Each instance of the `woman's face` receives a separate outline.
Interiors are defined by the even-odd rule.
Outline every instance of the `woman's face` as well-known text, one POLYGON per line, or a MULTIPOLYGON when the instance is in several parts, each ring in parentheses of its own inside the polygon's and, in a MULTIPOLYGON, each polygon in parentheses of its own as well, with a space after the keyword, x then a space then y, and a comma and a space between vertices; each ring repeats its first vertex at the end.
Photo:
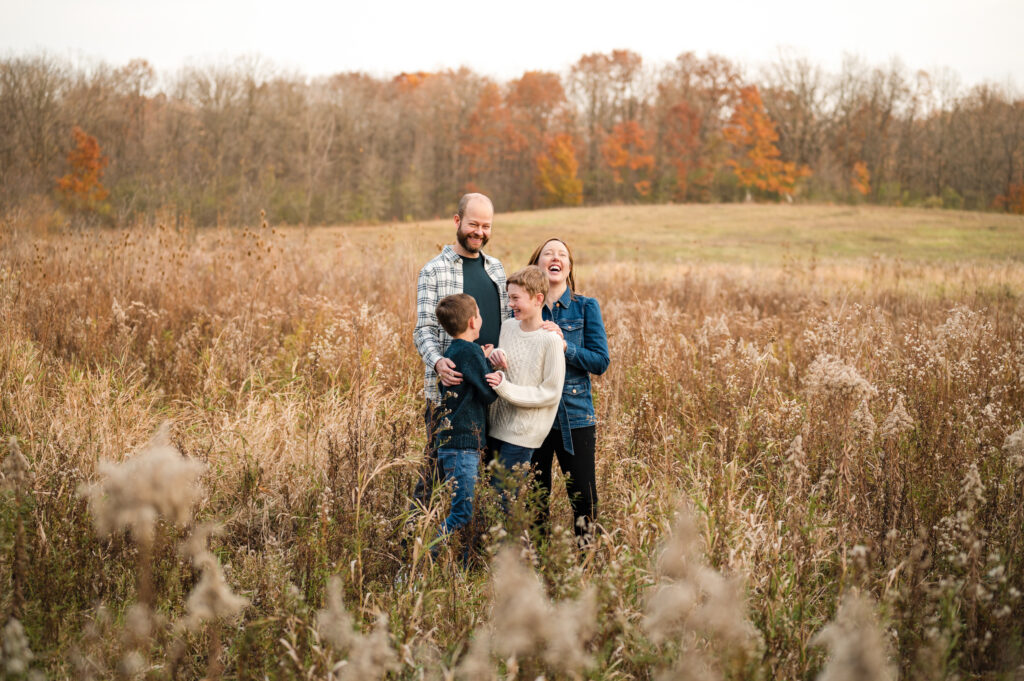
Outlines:
POLYGON ((568 250, 563 242, 553 239, 544 244, 538 257, 537 264, 547 275, 551 286, 563 284, 569 276, 572 267, 568 250))

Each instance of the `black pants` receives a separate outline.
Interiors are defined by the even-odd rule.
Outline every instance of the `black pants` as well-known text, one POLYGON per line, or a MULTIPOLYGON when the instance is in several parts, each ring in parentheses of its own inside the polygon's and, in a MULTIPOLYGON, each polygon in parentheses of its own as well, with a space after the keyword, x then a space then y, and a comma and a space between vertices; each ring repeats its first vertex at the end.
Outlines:
POLYGON ((566 479, 566 488, 574 516, 574 530, 581 545, 588 543, 594 532, 597 509, 596 473, 595 466, 596 430, 593 426, 571 429, 571 436, 574 454, 565 451, 560 430, 552 429, 541 446, 533 452, 532 465, 539 496, 538 528, 546 535, 549 525, 550 511, 549 506, 553 459, 557 457, 559 467, 566 479))

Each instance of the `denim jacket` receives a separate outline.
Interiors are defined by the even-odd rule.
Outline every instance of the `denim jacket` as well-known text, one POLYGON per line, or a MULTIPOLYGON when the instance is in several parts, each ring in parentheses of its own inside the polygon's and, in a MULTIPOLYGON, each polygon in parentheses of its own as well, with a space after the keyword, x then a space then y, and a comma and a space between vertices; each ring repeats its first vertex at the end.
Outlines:
POLYGON ((610 362, 606 332, 603 324, 600 307, 596 299, 572 293, 568 288, 549 310, 546 305, 542 310, 543 320, 554 320, 561 327, 566 345, 565 355, 566 371, 562 397, 555 426, 561 430, 565 450, 572 455, 571 429, 596 425, 596 418, 593 402, 590 374, 600 375, 606 371, 610 362))

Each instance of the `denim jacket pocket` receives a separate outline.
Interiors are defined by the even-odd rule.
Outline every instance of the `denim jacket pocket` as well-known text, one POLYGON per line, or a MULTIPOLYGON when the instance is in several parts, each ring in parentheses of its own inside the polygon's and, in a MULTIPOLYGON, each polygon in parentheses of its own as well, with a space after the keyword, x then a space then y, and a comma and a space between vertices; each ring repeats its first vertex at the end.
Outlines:
POLYGON ((563 389, 562 402, 565 406, 570 428, 582 427, 596 424, 596 419, 593 404, 591 383, 589 375, 579 378, 566 380, 563 389))
POLYGON ((569 342, 577 345, 581 344, 583 339, 584 321, 582 318, 566 318, 564 319, 559 319, 557 323, 562 330, 565 340, 569 342))

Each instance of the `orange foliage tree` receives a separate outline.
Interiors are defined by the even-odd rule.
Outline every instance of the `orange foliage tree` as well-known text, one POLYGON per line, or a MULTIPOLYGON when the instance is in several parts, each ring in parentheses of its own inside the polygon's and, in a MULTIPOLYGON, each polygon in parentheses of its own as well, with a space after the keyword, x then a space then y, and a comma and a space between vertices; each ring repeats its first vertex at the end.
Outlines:
POLYGON ((767 114, 757 87, 749 86, 740 89, 740 102, 734 111, 727 126, 723 131, 724 138, 733 146, 739 158, 726 161, 733 170, 741 186, 768 195, 791 196, 794 192, 797 179, 811 174, 806 166, 798 168, 795 163, 781 161, 777 145, 778 135, 775 124, 767 114))
POLYGON ((862 160, 853 164, 851 183, 853 190, 863 196, 867 196, 870 192, 870 172, 866 164, 862 160))
POLYGON ((690 173, 703 165, 700 153, 700 117, 687 102, 682 101, 669 108, 666 114, 664 123, 665 131, 665 147, 671 164, 675 169, 675 186, 674 198, 683 200, 687 198, 690 173))
POLYGON ((654 166, 654 156, 649 153, 652 145, 644 128, 634 119, 616 124, 602 145, 601 150, 604 161, 613 174, 615 183, 619 185, 629 184, 638 196, 644 197, 650 195, 651 183, 649 176, 654 166))
POLYGON ((556 187, 576 176, 578 166, 572 140, 567 134, 564 140, 559 134, 567 131, 572 123, 568 115, 565 92, 556 73, 528 71, 520 78, 509 83, 505 101, 512 125, 520 134, 516 144, 508 149, 510 171, 502 186, 503 191, 525 198, 532 207, 543 205, 579 205, 571 200, 572 191, 565 187, 554 195, 548 193, 554 172, 560 179, 553 182, 556 187), (546 159, 548 176, 540 177, 542 157, 546 159))
POLYGON ((544 151, 536 157, 536 181, 546 206, 577 206, 582 204, 582 183, 578 176, 578 163, 572 137, 566 133, 559 133, 548 139, 544 151))
POLYGON ((57 189, 66 205, 77 212, 97 212, 102 206, 102 202, 108 197, 109 193, 101 182, 104 170, 110 160, 102 154, 96 138, 88 134, 78 126, 74 126, 72 133, 76 143, 66 157, 71 171, 57 180, 57 189))
POLYGON ((995 200, 994 204, 996 208, 1004 210, 1011 213, 1024 214, 1024 183, 1014 183, 1009 186, 1006 194, 999 195, 995 200))
POLYGON ((514 125, 498 84, 486 83, 461 135, 460 153, 462 157, 466 174, 472 179, 465 187, 466 191, 494 192, 498 187, 501 177, 505 175, 509 162, 526 146, 526 139, 514 125))

